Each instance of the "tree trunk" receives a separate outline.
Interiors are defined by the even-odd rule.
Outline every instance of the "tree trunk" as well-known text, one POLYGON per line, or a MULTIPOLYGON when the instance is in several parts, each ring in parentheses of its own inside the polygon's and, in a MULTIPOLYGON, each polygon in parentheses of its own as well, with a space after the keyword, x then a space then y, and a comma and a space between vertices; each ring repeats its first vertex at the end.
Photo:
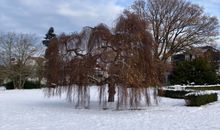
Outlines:
POLYGON ((19 80, 18 84, 19 84, 18 88, 21 89, 22 89, 22 81, 21 76, 19 76, 19 80))
POLYGON ((40 86, 41 87, 42 87, 41 84, 41 82, 43 78, 42 77, 38 77, 38 82, 40 86))
POLYGON ((17 79, 13 79, 12 83, 13 82, 14 89, 23 89, 25 83, 25 79, 23 79, 23 78, 19 76, 17 79))
POLYGON ((108 98, 108 102, 114 102, 114 98, 115 94, 116 93, 114 84, 110 83, 108 85, 108 95, 109 93, 108 98))
POLYGON ((14 89, 18 89, 18 87, 16 81, 16 80, 11 81, 13 82, 14 89))

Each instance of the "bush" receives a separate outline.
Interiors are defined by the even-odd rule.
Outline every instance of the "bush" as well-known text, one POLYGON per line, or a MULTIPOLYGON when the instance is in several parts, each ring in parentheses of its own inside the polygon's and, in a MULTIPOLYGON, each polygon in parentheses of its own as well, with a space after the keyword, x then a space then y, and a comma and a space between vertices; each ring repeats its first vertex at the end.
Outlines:
POLYGON ((180 90, 166 89, 160 89, 159 92, 159 96, 167 97, 171 98, 184 99, 186 94, 193 92, 193 90, 180 90))
POLYGON ((196 92, 192 92, 185 95, 185 99, 186 105, 191 106, 199 106, 212 102, 217 101, 218 98, 217 93, 208 91, 198 91, 196 92))
POLYGON ((2 85, 5 86, 6 89, 14 89, 13 82, 8 82, 2 85))
POLYGON ((188 84, 194 82, 194 83, 199 85, 204 84, 215 84, 219 82, 217 75, 215 71, 215 66, 210 63, 207 59, 203 58, 198 58, 192 61, 183 61, 176 63, 174 67, 173 72, 170 77, 170 83, 173 84, 188 84))
POLYGON ((24 85, 24 89, 39 89, 43 87, 44 86, 40 83, 35 81, 26 81, 24 85))
MULTIPOLYGON (((38 89, 43 87, 45 85, 40 84, 39 82, 33 81, 26 81, 24 85, 23 89, 38 89)), ((5 89, 14 89, 14 86, 12 81, 10 82, 9 82, 3 85, 7 88, 5 89)))
POLYGON ((220 86, 200 86, 202 87, 198 86, 200 87, 185 87, 185 89, 198 90, 220 90, 220 86))

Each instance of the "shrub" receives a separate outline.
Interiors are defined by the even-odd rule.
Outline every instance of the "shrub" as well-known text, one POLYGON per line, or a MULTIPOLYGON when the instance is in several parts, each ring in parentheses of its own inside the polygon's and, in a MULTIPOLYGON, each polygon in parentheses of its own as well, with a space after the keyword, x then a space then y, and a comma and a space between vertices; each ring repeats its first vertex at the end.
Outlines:
POLYGON ((194 83, 199 85, 204 84, 214 84, 218 83, 218 79, 217 75, 215 71, 215 66, 210 63, 207 58, 198 58, 192 61, 183 61, 176 63, 174 67, 173 72, 170 77, 170 83, 173 84, 188 84, 194 82, 194 83))
POLYGON ((197 92, 192 92, 185 95, 185 99, 186 105, 191 106, 199 106, 212 102, 217 101, 218 98, 217 93, 208 91, 195 91, 197 92))
POLYGON ((14 89, 13 82, 8 82, 2 85, 5 86, 6 89, 14 89))
POLYGON ((167 89, 160 89, 159 92, 159 96, 167 97, 172 98, 184 99, 186 94, 190 93, 194 90, 181 90, 167 89))
MULTIPOLYGON (((40 82, 32 81, 26 81, 24 85, 23 89, 38 89, 43 87, 45 86, 39 83, 40 82)), ((10 82, 9 82, 3 85, 7 88, 5 89, 14 89, 14 86, 12 81, 10 82)))
POLYGON ((24 89, 38 89, 43 87, 44 86, 40 83, 35 81, 26 81, 24 85, 24 89))
POLYGON ((220 90, 220 86, 201 86, 197 87, 185 87, 185 89, 198 90, 220 90))

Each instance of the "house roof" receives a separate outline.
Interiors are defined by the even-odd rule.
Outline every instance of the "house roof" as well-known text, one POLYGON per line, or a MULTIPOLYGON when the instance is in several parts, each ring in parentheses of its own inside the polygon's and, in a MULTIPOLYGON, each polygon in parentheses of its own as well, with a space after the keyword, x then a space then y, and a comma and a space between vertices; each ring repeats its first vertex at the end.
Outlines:
POLYGON ((172 60, 175 61, 182 61, 185 57, 186 54, 191 55, 193 55, 197 57, 202 56, 208 56, 209 58, 209 60, 213 61, 217 62, 215 61, 219 62, 220 60, 220 51, 217 49, 211 46, 204 46, 202 47, 196 47, 186 50, 183 52, 172 56, 172 60))
POLYGON ((211 46, 204 46, 202 47, 197 47, 200 49, 204 51, 204 52, 211 51, 215 52, 220 53, 220 51, 217 49, 211 46))

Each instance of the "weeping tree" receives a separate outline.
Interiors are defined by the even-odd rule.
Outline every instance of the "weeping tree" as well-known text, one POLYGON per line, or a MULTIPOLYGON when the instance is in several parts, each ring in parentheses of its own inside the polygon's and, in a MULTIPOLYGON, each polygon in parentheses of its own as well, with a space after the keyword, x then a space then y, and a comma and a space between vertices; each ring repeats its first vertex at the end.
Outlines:
MULTIPOLYGON (((136 109, 141 106, 141 102, 144 98, 145 104, 150 105, 149 87, 158 85, 158 80, 157 73, 155 73, 155 66, 157 65, 153 58, 152 51, 152 38, 149 32, 146 31, 147 23, 134 14, 127 11, 125 11, 117 20, 115 27, 111 30, 105 25, 101 24, 95 27, 85 27, 81 33, 76 33, 69 35, 62 34, 59 36, 51 39, 45 56, 47 59, 47 79, 48 83, 47 95, 61 95, 62 93, 66 93, 69 100, 76 100, 76 108, 89 108, 89 87, 94 83, 99 89, 99 101, 101 106, 106 107, 107 101, 113 102, 115 95, 117 98, 117 109, 123 109, 125 108, 136 109), (117 95, 115 94, 117 89, 117 95), (108 93, 108 99, 106 98, 108 93)), ((156 102, 156 91, 153 96, 156 102)))
MULTIPOLYGON (((151 84, 156 83, 156 76, 154 68, 152 64, 156 65, 154 60, 153 62, 151 50, 152 46, 152 39, 150 34, 145 31, 146 23, 138 18, 136 15, 129 12, 125 12, 122 16, 118 18, 118 21, 114 30, 113 34, 109 34, 110 31, 101 25, 97 28, 95 30, 91 37, 92 41, 89 42, 89 47, 94 49, 95 48, 102 48, 104 49, 101 56, 100 62, 106 66, 101 68, 104 68, 108 70, 101 70, 106 71, 107 75, 109 96, 108 100, 109 102, 114 101, 115 87, 118 83, 119 85, 121 94, 126 94, 124 95, 118 95, 118 98, 125 100, 119 104, 126 103, 128 91, 134 88, 141 91, 138 95, 142 95, 140 93, 145 91, 136 88, 145 88, 151 84), (97 39, 99 40, 96 44, 97 39), (100 42, 100 38, 102 41, 100 42), (99 35, 104 34, 106 35, 99 35)), ((132 98, 129 100, 133 100, 132 98)), ((116 100, 119 102, 120 100, 116 100)))
MULTIPOLYGON (((122 88, 118 88, 118 105, 125 105, 129 104, 130 107, 136 109, 140 102, 142 95, 145 96, 146 102, 148 104, 150 103, 149 100, 148 88, 145 88, 155 83, 155 77, 156 77, 154 68, 155 62, 153 61, 152 54, 151 49, 152 51, 152 39, 150 33, 146 32, 144 27, 148 25, 139 19, 136 15, 125 12, 124 16, 120 17, 115 29, 115 33, 119 35, 114 39, 119 43, 117 44, 123 43, 120 47, 120 53, 118 61, 119 62, 118 73, 122 88)), ((113 68, 117 68, 117 64, 113 64, 113 68)))

